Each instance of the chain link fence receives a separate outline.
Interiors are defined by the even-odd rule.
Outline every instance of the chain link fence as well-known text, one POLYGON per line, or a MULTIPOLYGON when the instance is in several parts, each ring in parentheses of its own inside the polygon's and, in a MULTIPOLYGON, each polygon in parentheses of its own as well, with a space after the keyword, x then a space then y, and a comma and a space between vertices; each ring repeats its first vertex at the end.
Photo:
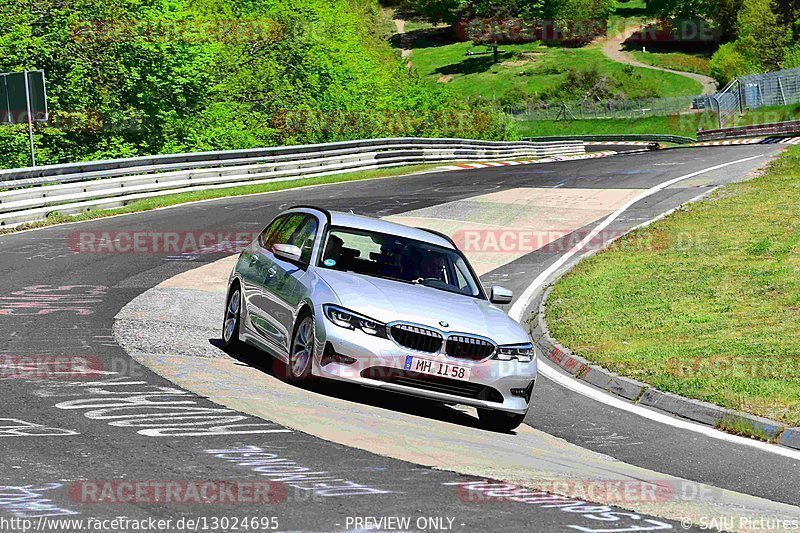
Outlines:
POLYGON ((681 96, 679 97, 636 99, 620 99, 596 101, 587 100, 551 103, 531 103, 520 106, 506 106, 505 112, 521 120, 571 120, 633 118, 674 115, 690 111, 695 108, 697 97, 691 96, 681 96))
POLYGON ((737 114, 764 107, 790 105, 800 103, 800 68, 742 77, 731 82, 721 91, 713 95, 705 95, 639 99, 618 99, 597 101, 587 100, 543 103, 529 103, 505 107, 505 112, 520 120, 576 120, 599 119, 625 119, 676 115, 709 111, 715 113, 720 128, 731 125, 737 114))
POLYGON ((747 110, 752 110, 767 107, 792 105, 800 103, 800 68, 796 68, 762 74, 746 76, 734 80, 718 93, 707 97, 707 105, 717 113, 720 128, 731 126, 736 116, 747 110))

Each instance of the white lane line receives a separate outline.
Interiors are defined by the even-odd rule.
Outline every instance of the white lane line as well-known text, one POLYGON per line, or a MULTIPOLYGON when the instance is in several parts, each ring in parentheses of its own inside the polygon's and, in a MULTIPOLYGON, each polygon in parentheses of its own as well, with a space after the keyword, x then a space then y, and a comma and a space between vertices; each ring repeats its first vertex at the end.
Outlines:
POLYGON ((589 386, 569 376, 562 374, 544 362, 540 362, 537 369, 541 375, 574 392, 595 400, 607 406, 641 416, 650 420, 693 432, 723 441, 751 447, 795 460, 800 460, 800 450, 795 450, 781 446, 734 435, 720 431, 712 427, 699 424, 651 410, 628 402, 589 386))
MULTIPOLYGON (((572 391, 604 404, 648 419, 724 441, 751 447, 796 460, 800 460, 800 450, 795 450, 722 432, 714 428, 674 417, 633 404, 587 385, 550 367, 542 360, 539 365, 539 371, 543 376, 572 391)), ((538 276, 509 310, 509 316, 518 322, 522 322, 523 317, 534 296, 546 280, 572 257, 579 252, 605 228, 636 203, 678 182, 730 166, 754 160, 764 155, 758 155, 718 165, 676 178, 655 186, 641 193, 623 205, 605 219, 582 240, 538 276)))

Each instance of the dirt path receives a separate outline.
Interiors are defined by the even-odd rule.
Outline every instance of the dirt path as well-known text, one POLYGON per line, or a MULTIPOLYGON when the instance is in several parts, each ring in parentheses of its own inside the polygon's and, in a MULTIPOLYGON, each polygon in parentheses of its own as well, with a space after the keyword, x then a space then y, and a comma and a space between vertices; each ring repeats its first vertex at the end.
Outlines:
POLYGON ((623 43, 635 33, 641 30, 643 26, 631 26, 619 34, 602 42, 603 53, 611 60, 636 67, 652 69, 675 74, 690 78, 702 84, 703 88, 703 94, 714 94, 717 90, 717 84, 714 79, 704 75, 668 69, 651 65, 638 61, 630 54, 623 49, 623 43))

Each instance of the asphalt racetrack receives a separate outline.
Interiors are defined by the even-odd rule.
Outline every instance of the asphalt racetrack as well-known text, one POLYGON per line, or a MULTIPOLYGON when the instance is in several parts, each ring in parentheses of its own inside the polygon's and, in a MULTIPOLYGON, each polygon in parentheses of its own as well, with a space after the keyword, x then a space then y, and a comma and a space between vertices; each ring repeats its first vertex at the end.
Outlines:
MULTIPOLYGON (((268 407, 282 416, 307 413, 282 423, 257 416, 258 404, 240 410, 214 398, 214 382, 201 392, 176 385, 184 378, 178 371, 167 379, 131 358, 114 336, 115 319, 129 303, 160 284, 232 255, 225 245, 180 253, 159 248, 135 254, 120 247, 88 252, 76 246, 91 236, 111 235, 113 240, 144 232, 186 236, 206 232, 256 234, 282 209, 301 203, 432 226, 453 233, 478 228, 494 232, 510 226, 543 242, 467 252, 486 285, 501 284, 519 295, 574 242, 632 197, 668 180, 716 168, 670 186, 633 205, 604 230, 611 238, 728 182, 746 177, 782 149, 774 144, 659 151, 552 164, 442 172, 297 189, 270 194, 210 201, 149 212, 0 236, 0 325, 3 331, 3 413, 0 428, 4 480, 0 492, 0 530, 16 530, 10 519, 32 520, 49 531, 89 531, 91 520, 170 520, 169 530, 235 531, 248 518, 250 530, 312 531, 395 530, 456 531, 652 531, 697 527, 703 509, 719 510, 732 501, 749 507, 756 516, 799 518, 798 458, 664 424, 604 404, 539 377, 526 425, 513 435, 499 435, 480 429, 468 413, 390 394, 326 385, 307 390, 282 384, 285 406, 275 402, 268 407), (642 472, 642 483, 662 476, 694 483, 708 492, 684 499, 671 496, 646 502, 621 498, 615 506, 573 491, 581 482, 602 483, 601 463, 613 481, 620 472, 642 472), (252 494, 242 488, 222 504, 197 503, 190 489, 205 485, 215 490, 238 481, 249 488, 253 481, 269 484, 252 494), (556 452, 567 479, 538 478, 541 490, 531 489, 537 448, 556 452), (502 464, 506 453, 512 458, 530 456, 524 474, 490 468, 492 455, 502 464), (415 453, 408 453, 395 425, 414 420, 415 453), (348 408, 358 415, 359 428, 328 438, 327 428, 348 427, 348 408), (369 442, 369 431, 392 438, 391 451, 369 442), (583 477, 570 457, 594 461, 595 469, 583 477), (446 454, 441 444, 454 435, 465 436, 462 445, 446 454), (432 442, 429 456, 418 448, 423 437, 432 442), (88 372, 70 365, 77 359, 88 363, 88 372), (469 468, 476 463, 489 465, 483 474, 469 468), (691 514, 694 522, 681 524, 680 517, 691 514), (158 493, 168 484, 175 490, 158 493)), ((180 339, 191 337, 190 323, 211 316, 200 299, 172 329, 133 332, 130 340, 167 345, 183 356, 180 339)), ((274 380, 248 353, 231 363, 274 380)), ((127 318, 168 322, 169 301, 147 315, 127 318)), ((133 530, 131 525, 105 523, 93 530, 133 530)), ((736 523, 724 529, 747 530, 747 524, 736 523)), ((551 456, 548 476, 559 471, 551 456)), ((245 382, 239 400, 249 393, 245 382)), ((205 347, 215 350, 212 337, 205 347)))

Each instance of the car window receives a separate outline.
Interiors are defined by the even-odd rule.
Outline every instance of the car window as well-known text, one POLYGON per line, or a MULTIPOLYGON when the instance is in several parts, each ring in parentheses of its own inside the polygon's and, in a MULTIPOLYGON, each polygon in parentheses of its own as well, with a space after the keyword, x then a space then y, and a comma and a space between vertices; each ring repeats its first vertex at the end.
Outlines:
POLYGON ((305 220, 305 215, 299 214, 292 214, 286 216, 285 220, 276 230, 274 234, 270 236, 269 249, 275 244, 291 244, 291 238, 305 220))
POLYGON ((293 233, 288 243, 297 246, 302 250, 300 262, 304 263, 309 263, 318 227, 318 223, 315 217, 305 217, 304 221, 293 233))
POLYGON ((473 277, 465 261, 459 257, 453 264, 455 272, 455 283, 459 288, 461 290, 467 293, 471 293, 477 290, 473 277))
POLYGON ((271 249, 271 246, 275 243, 275 239, 278 234, 278 230, 282 224, 286 222, 287 216, 283 215, 278 217, 269 224, 267 228, 263 231, 259 237, 259 242, 262 247, 266 249, 271 249))
POLYGON ((315 217, 310 216, 303 214, 292 214, 284 216, 277 224, 272 224, 265 232, 265 237, 262 244, 266 249, 272 251, 272 247, 276 244, 289 244, 294 245, 301 249, 301 262, 307 263, 310 259, 318 227, 318 223, 315 217))

